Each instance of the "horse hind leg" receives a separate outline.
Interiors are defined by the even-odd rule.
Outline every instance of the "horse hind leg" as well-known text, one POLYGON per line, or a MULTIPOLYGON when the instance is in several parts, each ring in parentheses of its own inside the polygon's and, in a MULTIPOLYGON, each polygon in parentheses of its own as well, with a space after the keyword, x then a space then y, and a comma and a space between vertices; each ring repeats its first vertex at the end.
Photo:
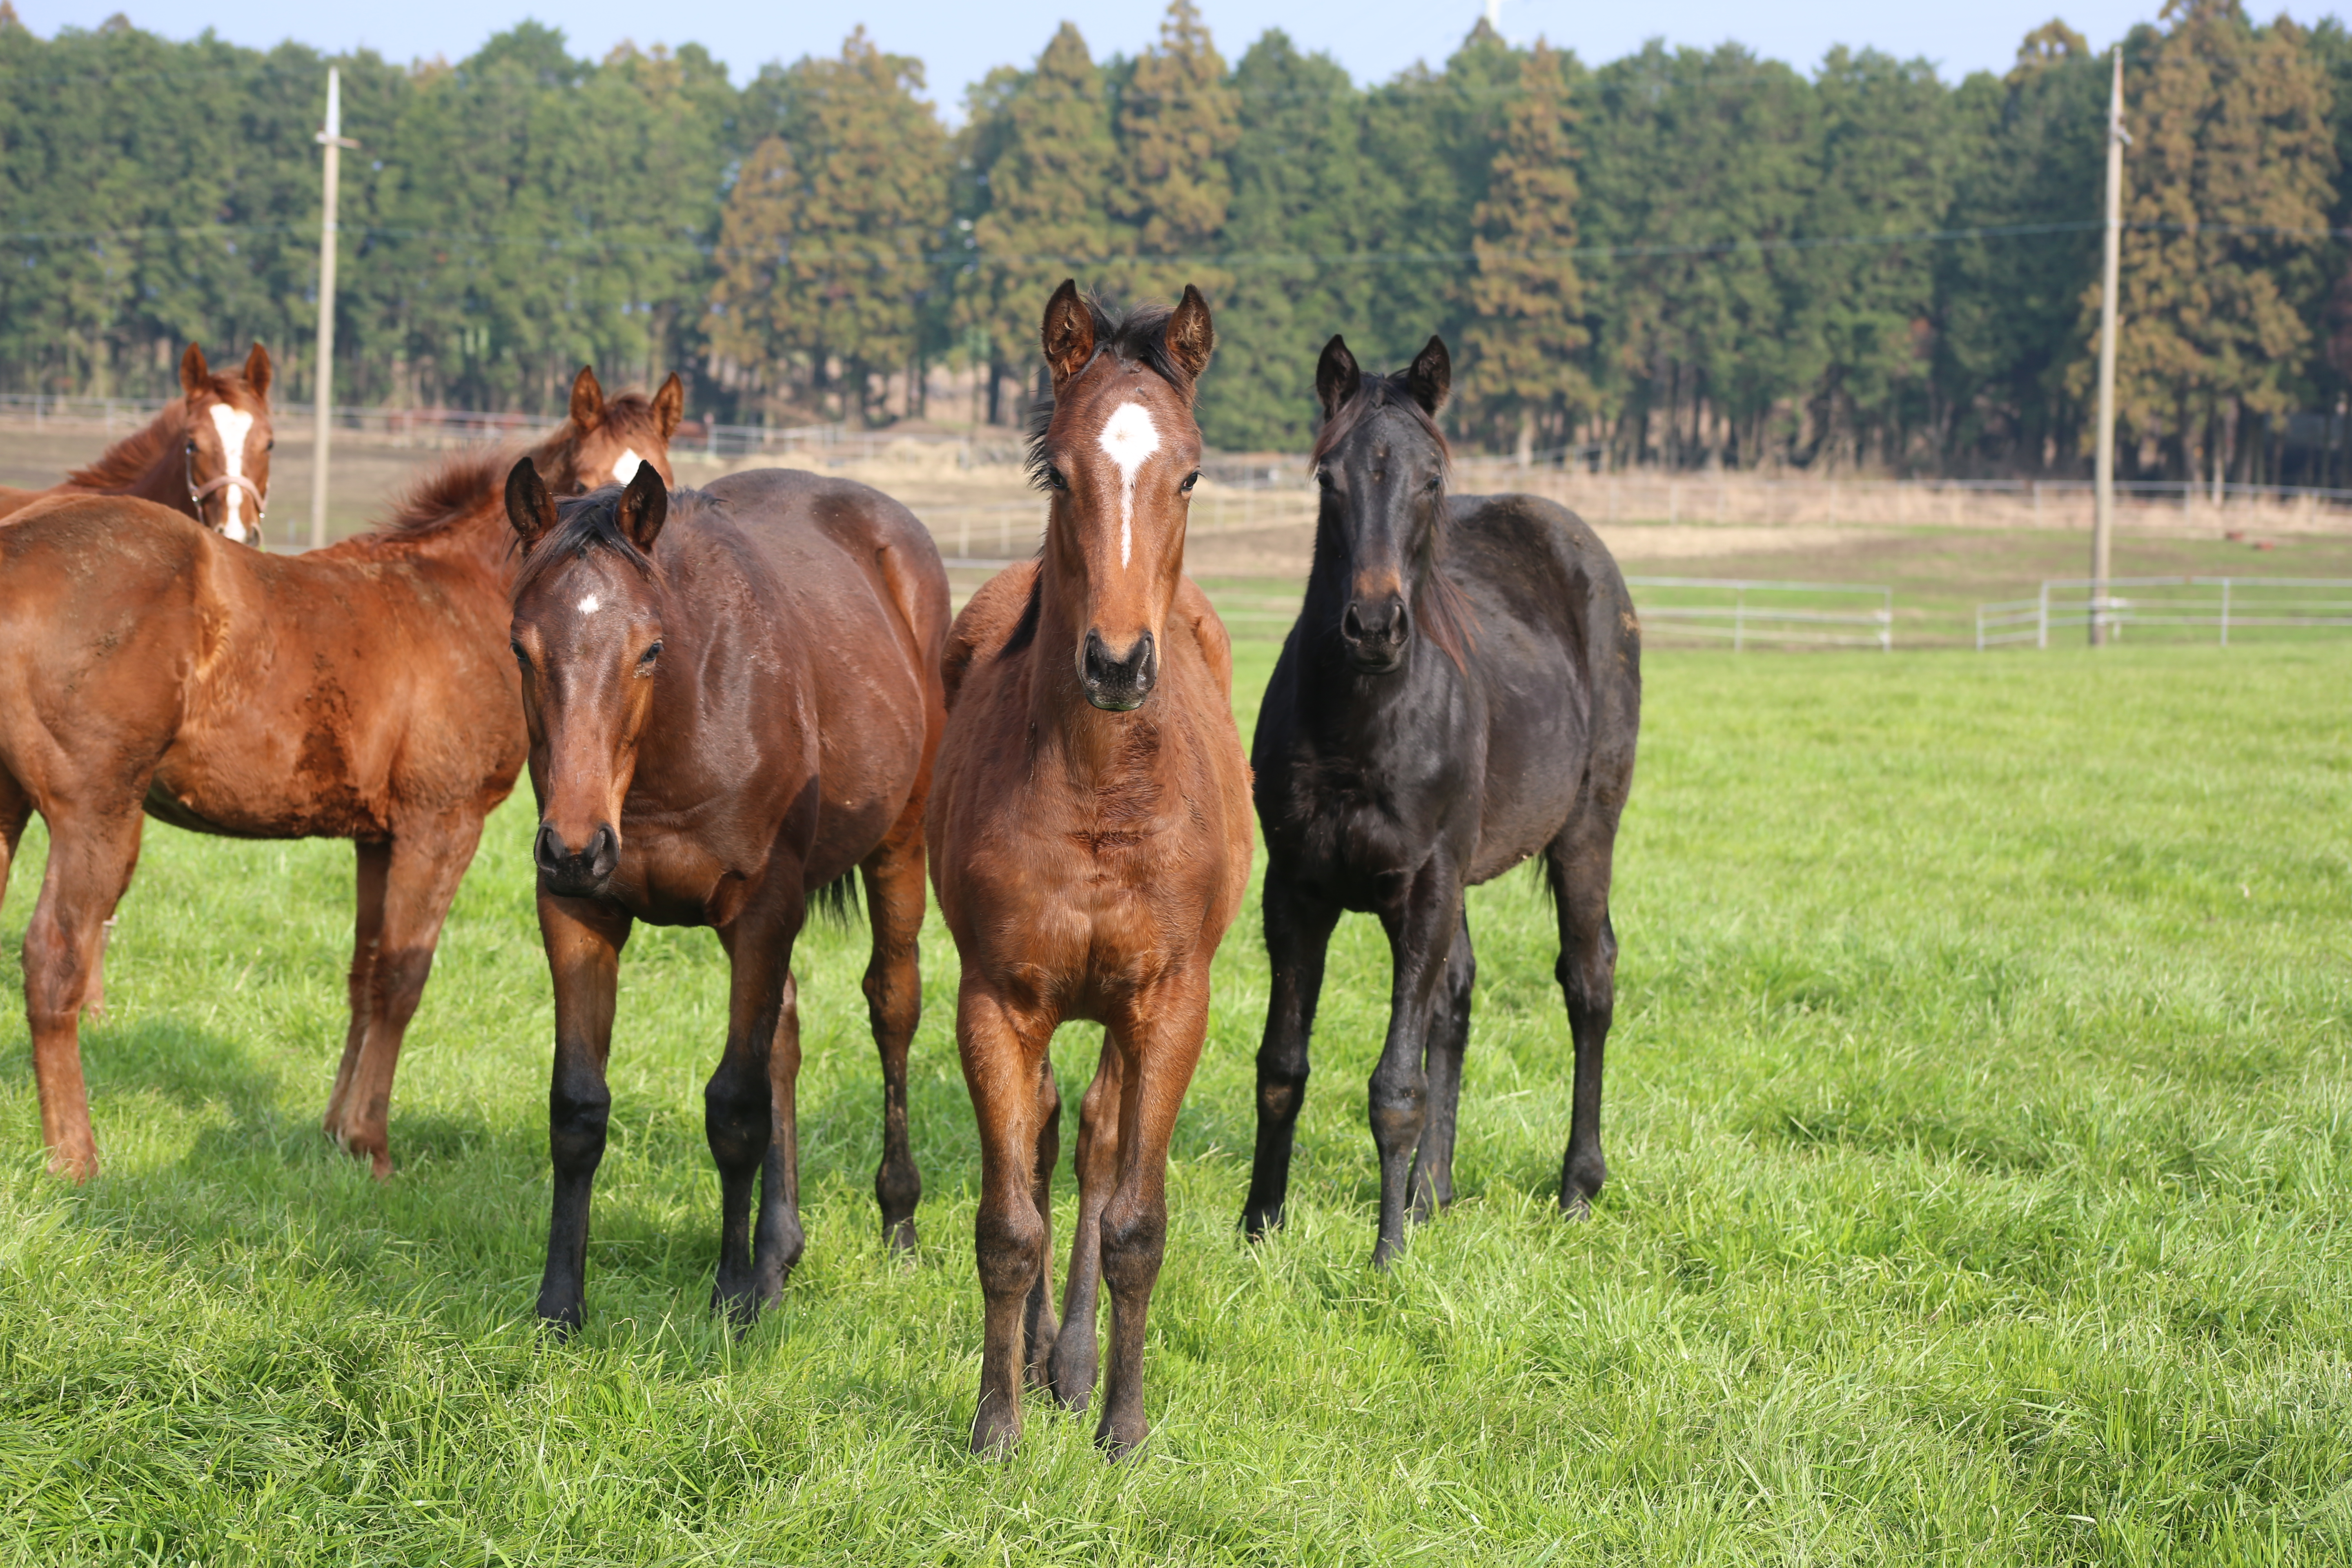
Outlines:
MULTIPOLYGON (((372 986, 365 996, 366 1013, 352 1024, 361 1034, 360 1047, 337 1102, 332 1104, 327 1131, 347 1152, 369 1160, 373 1175, 386 1179, 393 1172, 388 1142, 389 1103, 404 1037, 430 974, 439 936, 453 898, 478 843, 482 819, 471 816, 436 820, 399 829, 388 848, 372 986)), ((365 892, 365 863, 362 859, 362 897, 365 892)))
POLYGON ((381 954, 386 889, 391 853, 389 841, 356 843, 356 905, 353 956, 348 977, 349 1016, 346 1039, 322 1121, 322 1129, 331 1139, 343 1121, 350 1087, 366 1037, 369 1022, 376 1011, 378 963, 381 954))
POLYGON ((908 1142, 908 1053, 921 1014, 919 937, 926 906, 922 801, 913 800, 887 837, 867 857, 861 866, 874 942, 863 985, 884 1079, 883 1152, 874 1184, 885 1241, 895 1251, 911 1256, 917 1245, 915 1213, 921 1195, 921 1179, 908 1142))
POLYGON ((1024 1309, 1024 1333, 1027 1355, 1026 1385, 1045 1390, 1052 1388, 1052 1356, 1059 1342, 1059 1331, 1052 1301, 1052 1184, 1060 1152, 1061 1097, 1049 1052, 1039 1062, 1037 1094, 1037 1135, 1035 1161, 1033 1168, 1032 1200, 1044 1226, 1040 1267, 1024 1309))
POLYGON ((1063 1306, 1063 1320, 1049 1366, 1049 1387, 1065 1407, 1076 1413, 1087 1409, 1098 1376, 1098 1307, 1102 1277, 1101 1217, 1118 1179, 1124 1059, 1128 1052, 1116 1029, 1106 1030, 1097 1072, 1081 1099, 1079 1133, 1074 1164, 1079 1186, 1079 1206, 1063 1306))
POLYGON ((1462 1076, 1475 988, 1475 961, 1465 909, 1463 921, 1449 954, 1446 971, 1437 985, 1425 1047, 1426 1121, 1412 1168, 1411 1218, 1421 1224, 1454 1202, 1453 1167, 1462 1076))
POLYGON ((48 814, 51 838, 47 876, 25 939, 23 965, 27 1016, 50 1172, 81 1181, 96 1173, 98 1164, 79 1039, 79 1017, 96 987, 105 943, 106 924, 130 881, 136 864, 143 819, 135 805, 109 813, 77 811, 48 814))
POLYGON ((1603 826, 1589 813, 1585 820, 1573 822, 1547 849, 1549 882, 1557 906, 1561 949, 1556 971, 1564 995, 1574 1047, 1570 1133, 1562 1162, 1559 1207, 1570 1218, 1585 1218, 1608 1173, 1601 1140, 1603 1057, 1612 1018, 1617 944, 1608 910, 1613 846, 1613 824, 1603 826))

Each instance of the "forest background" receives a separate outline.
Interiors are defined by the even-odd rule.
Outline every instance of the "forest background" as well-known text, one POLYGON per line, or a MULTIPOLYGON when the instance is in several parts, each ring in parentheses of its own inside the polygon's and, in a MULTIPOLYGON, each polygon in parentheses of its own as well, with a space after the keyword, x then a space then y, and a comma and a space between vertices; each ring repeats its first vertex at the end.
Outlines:
MULTIPOLYGON (((838 56, 762 67, 739 88, 703 47, 622 47, 599 62, 572 58, 560 31, 525 23, 457 64, 163 39, 122 21, 39 39, 0 2, 0 391, 162 396, 184 342, 270 345, 287 402, 310 395, 324 68, 341 67, 345 135, 337 401, 547 412, 584 362, 618 382, 683 371, 695 415, 739 422, 889 425, 937 414, 1017 425, 1034 384, 1034 324, 1048 289, 1070 274, 1124 301, 1200 284, 1215 305, 1222 345, 1200 406, 1209 441, 1226 449, 1301 450, 1312 437, 1314 358, 1335 331, 1369 363, 1401 363, 1434 331, 1455 351, 1457 441, 1599 464, 2071 475, 2086 469, 2109 58, 2056 20, 2022 40, 2012 70, 1944 82, 1929 63, 1837 48, 1809 74, 1740 48, 1649 48, 1601 67, 1475 26, 1450 58, 1369 87, 1270 30, 1229 65, 1186 0, 1171 5, 1154 48, 1097 61, 1074 25, 971 88, 952 127, 927 98, 922 65, 852 33, 838 56)), ((2119 403, 2126 477, 2343 483, 2342 415, 2352 380, 2352 32, 2251 19, 2235 0, 2177 0, 2126 37, 2126 185, 2119 403)))

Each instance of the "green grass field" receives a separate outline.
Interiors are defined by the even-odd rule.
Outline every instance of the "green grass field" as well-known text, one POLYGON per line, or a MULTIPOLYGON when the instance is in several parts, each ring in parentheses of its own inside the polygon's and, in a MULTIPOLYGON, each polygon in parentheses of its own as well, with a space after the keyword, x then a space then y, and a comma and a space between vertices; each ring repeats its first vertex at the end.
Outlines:
MULTIPOLYGON (((16 957, 45 850, 33 830, 0 924, 0 1541, 13 1561, 205 1563, 1537 1562, 1849 1563, 2343 1563, 2352 1542, 2352 766, 2344 721, 2352 647, 1999 655, 1655 656, 1614 905, 1623 949, 1605 1127, 1613 1180, 1584 1226, 1553 1216, 1569 1054, 1549 913, 1523 873, 1473 895, 1481 964, 1457 1173, 1463 1196, 1385 1277, 1367 1268, 1377 1182, 1362 1102, 1384 1016, 1386 948, 1367 919, 1342 925, 1328 986, 1286 1235, 1255 1249, 1238 1239, 1265 973, 1254 902, 1222 953, 1213 1035, 1176 1142, 1171 1241, 1149 1348, 1150 1448, 1118 1468, 1041 1399, 1009 1465, 966 1457, 981 1330, 970 1236, 978 1168, 951 1038, 954 953, 933 919, 913 1093, 924 1246, 912 1268, 884 1257, 870 1194, 880 1099, 849 932, 817 931, 801 947, 808 1058, 801 1096, 810 1248, 780 1308, 739 1343, 707 1318, 717 1205, 698 1106, 723 1029, 723 965, 707 933, 643 931, 625 956, 612 1143, 598 1184, 585 1335, 550 1348, 530 1321, 544 1241, 549 992, 530 910, 527 805, 503 810, 461 895, 404 1061, 392 1126, 400 1175, 381 1186, 321 1143, 316 1126, 341 1035, 351 860, 344 846, 226 844, 154 826, 110 956, 110 1016, 84 1036, 106 1173, 78 1193, 43 1176, 16 957)), ((1096 1030, 1070 1028, 1057 1062, 1072 1100, 1091 1068, 1096 1030)), ((1274 650, 1246 642, 1239 686, 1253 703, 1274 650)), ((1066 1165, 1055 1240, 1066 1255, 1072 1205, 1066 1165)))

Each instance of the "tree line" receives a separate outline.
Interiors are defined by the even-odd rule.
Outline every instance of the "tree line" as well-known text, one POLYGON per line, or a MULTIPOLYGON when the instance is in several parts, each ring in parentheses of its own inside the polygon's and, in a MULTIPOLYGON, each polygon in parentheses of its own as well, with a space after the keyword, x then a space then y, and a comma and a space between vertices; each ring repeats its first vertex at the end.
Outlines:
MULTIPOLYGON (((1074 24, 971 88, 952 127, 927 97, 922 66, 853 32, 836 56, 765 66, 740 86, 698 45, 574 58, 558 31, 526 22, 457 64, 341 56, 345 135, 337 390, 352 401, 551 410, 582 361, 645 379, 685 369, 694 412, 740 420, 1021 418, 1034 389, 1036 312, 1064 275, 1136 301, 1199 283, 1215 305, 1222 345, 1200 406, 1209 441, 1230 449, 1301 449, 1312 437, 1314 357, 1334 331, 1369 364, 1402 363, 1433 331, 1454 348, 1459 391, 1448 428, 1467 446, 1615 465, 1869 467, 1957 474, 2078 472, 2088 451, 2109 59, 2058 21, 2024 38, 2011 70, 1945 82, 1927 63, 1836 48, 1810 75, 1740 48, 1648 48, 1599 67, 1475 26, 1448 58, 1369 87, 1270 30, 1229 64, 1189 0, 1173 0, 1152 47, 1097 60, 1074 24), (929 408, 941 369, 961 388, 954 409, 929 408)), ((0 387, 107 395, 167 391, 182 342, 268 342, 299 398, 310 381, 324 56, 291 42, 268 51, 159 38, 121 20, 38 39, 0 4, 0 387)), ((2352 152, 2352 33, 2250 19, 2237 0, 2179 0, 2123 39, 2128 128, 2120 400, 2127 473, 2305 482, 2345 468, 2336 420, 2352 386, 2352 280, 2344 157, 2352 152)))

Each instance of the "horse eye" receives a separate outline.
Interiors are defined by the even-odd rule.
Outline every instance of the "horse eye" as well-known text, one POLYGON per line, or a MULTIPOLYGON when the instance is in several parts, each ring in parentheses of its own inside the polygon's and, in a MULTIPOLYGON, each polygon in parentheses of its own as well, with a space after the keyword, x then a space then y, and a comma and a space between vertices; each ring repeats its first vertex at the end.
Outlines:
POLYGON ((273 437, 265 443, 265 451, 274 451, 275 441, 273 437))
POLYGON ((1332 475, 1327 468, 1318 467, 1313 477, 1319 489, 1328 489, 1331 488, 1333 481, 1332 475))
POLYGON ((1197 470, 1186 477, 1181 483, 1179 488, 1181 493, 1188 494, 1192 492, 1199 480, 1201 476, 1197 470))
POLYGON ((510 641, 510 647, 520 668, 525 670, 531 668, 530 658, 519 640, 510 641))
POLYGON ((1069 487, 1066 479, 1057 468, 1049 466, 1046 470, 1046 482, 1053 490, 1066 492, 1069 487))
POLYGON ((645 650, 638 662, 641 667, 652 664, 662 651, 663 644, 658 639, 645 650))

